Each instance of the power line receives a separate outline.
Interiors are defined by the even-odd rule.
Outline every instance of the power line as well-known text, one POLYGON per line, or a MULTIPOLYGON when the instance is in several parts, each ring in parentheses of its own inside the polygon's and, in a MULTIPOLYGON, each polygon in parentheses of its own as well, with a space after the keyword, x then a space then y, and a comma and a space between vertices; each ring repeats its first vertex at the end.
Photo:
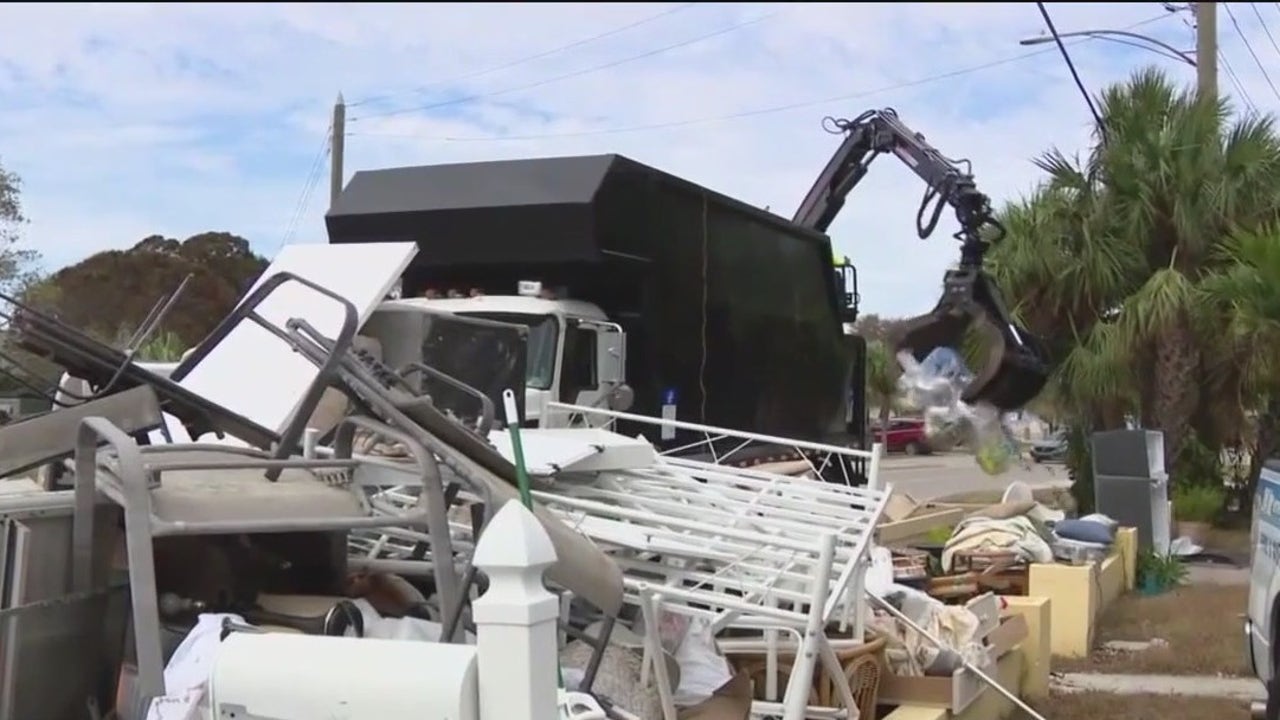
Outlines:
POLYGON ((1252 2, 1251 1, 1250 6, 1254 13, 1257 17, 1262 28, 1274 50, 1280 55, 1280 45, 1278 45, 1274 37, 1270 31, 1263 17, 1258 8, 1256 3, 1252 2))
POLYGON ((1233 26, 1248 52, 1258 67, 1276 98, 1280 101, 1280 93, 1252 46, 1243 32, 1229 3, 1222 3, 1233 26))
POLYGON ((443 101, 421 106, 368 114, 350 119, 350 122, 373 118, 394 116, 408 113, 423 112, 443 107, 476 101, 514 92, 527 90, 611 68, 705 41, 763 21, 778 13, 769 13, 673 44, 654 49, 640 54, 623 58, 606 63, 555 76, 539 81, 495 91, 443 101))
POLYGON ((1252 99, 1245 86, 1233 68, 1223 51, 1219 48, 1218 53, 1219 60, 1236 90, 1249 108, 1256 112, 1258 108, 1252 99))
POLYGON ((1106 136, 1106 126, 1082 80, 1054 24, 1048 11, 1043 2, 1037 2, 1036 4, 1042 17, 1054 40, 1074 80, 1090 111, 1105 142, 1106 136))
MULTIPOLYGON (((540 140, 600 136, 659 130, 763 116, 850 100, 859 99, 898 90, 921 86, 1019 62, 1046 54, 1059 52, 1055 47, 1029 52, 887 86, 829 97, 760 108, 730 114, 639 125, 581 131, 488 137, 437 137, 432 139, 448 142, 483 142, 540 140)), ((421 137, 414 134, 367 132, 350 132, 350 136, 379 137, 421 137)), ((1129 30, 1165 19, 1170 16, 1161 14, 1121 28, 1129 30)), ((1087 37, 1065 43, 1068 47, 1096 41, 1097 37, 1087 37)))
MULTIPOLYGON (((642 19, 548 50, 540 52, 485 69, 458 76, 448 80, 436 81, 417 88, 410 92, 423 93, 427 88, 456 84, 505 70, 613 36, 655 21, 673 14, 692 8, 698 3, 690 2, 678 5, 642 19)), ((401 93, 369 97, 347 104, 348 108, 389 99, 401 93)))
POLYGON ((282 238, 273 251, 268 257, 274 256, 282 247, 291 241, 297 229, 309 206, 310 199, 322 175, 323 162, 330 152, 333 127, 331 123, 324 133, 321 145, 312 162, 301 192, 282 238))
MULTIPOLYGON (((1253 111, 1257 112, 1257 107, 1233 68, 1223 50, 1219 47, 1216 52, 1220 64, 1225 72, 1229 80, 1239 96, 1246 106, 1253 111)), ((1196 32, 1196 27, 1195 23, 1183 17, 1183 22, 1194 36, 1196 32)))

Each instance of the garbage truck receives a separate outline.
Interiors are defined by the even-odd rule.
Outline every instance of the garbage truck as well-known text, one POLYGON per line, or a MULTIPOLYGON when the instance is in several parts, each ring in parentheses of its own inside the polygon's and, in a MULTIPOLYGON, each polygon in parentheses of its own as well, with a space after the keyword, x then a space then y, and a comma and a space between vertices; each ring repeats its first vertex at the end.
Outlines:
MULTIPOLYGON (((899 346, 922 358, 936 346, 957 345, 964 330, 976 319, 994 331, 988 360, 966 392, 967 401, 987 400, 1004 410, 1033 399, 1048 375, 1047 360, 1035 339, 1012 323, 995 286, 981 269, 983 253, 1003 232, 972 176, 902 124, 893 110, 876 110, 827 128, 846 137, 791 220, 621 155, 534 158, 357 171, 325 215, 329 243, 414 241, 421 250, 402 278, 400 299, 386 302, 361 330, 406 358, 404 319, 418 313, 458 314, 529 327, 524 423, 551 428, 569 419, 548 409, 549 402, 600 407, 697 424, 858 447, 866 445, 865 341, 850 331, 858 310, 857 273, 851 262, 836 262, 826 231, 874 158, 893 153, 927 183, 918 230, 922 239, 932 233, 945 204, 956 210, 962 261, 944 277, 944 297, 933 311, 910 322, 899 346), (927 223, 928 203, 937 200, 927 223)), ((669 449, 691 443, 691 434, 669 426, 652 442, 669 449)))

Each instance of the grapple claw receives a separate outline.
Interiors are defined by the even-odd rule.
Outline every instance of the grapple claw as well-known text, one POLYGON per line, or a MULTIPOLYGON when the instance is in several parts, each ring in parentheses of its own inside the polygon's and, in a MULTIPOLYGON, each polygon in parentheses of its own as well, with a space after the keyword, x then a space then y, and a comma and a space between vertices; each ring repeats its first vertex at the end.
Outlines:
POLYGON ((1002 412, 1020 409, 1037 396, 1048 380, 1049 366, 1047 355, 1040 340, 1015 324, 1009 316, 997 289, 986 274, 974 267, 948 271, 944 279, 944 295, 935 308, 928 313, 906 321, 904 330, 895 348, 895 352, 908 351, 919 361, 923 361, 935 348, 943 347, 959 348, 967 328, 975 324, 988 348, 983 365, 963 391, 960 399, 967 403, 988 403, 1002 412))

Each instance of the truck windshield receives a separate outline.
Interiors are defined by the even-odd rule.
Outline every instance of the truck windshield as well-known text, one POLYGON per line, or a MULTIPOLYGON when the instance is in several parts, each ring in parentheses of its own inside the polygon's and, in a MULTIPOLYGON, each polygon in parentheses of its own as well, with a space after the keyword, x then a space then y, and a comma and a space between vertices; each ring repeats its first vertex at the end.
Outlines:
POLYGON ((533 315, 514 313, 459 313, 464 315, 513 324, 523 325, 529 328, 526 367, 526 386, 536 389, 546 390, 552 387, 555 368, 556 348, 558 337, 558 328, 554 315, 533 315))

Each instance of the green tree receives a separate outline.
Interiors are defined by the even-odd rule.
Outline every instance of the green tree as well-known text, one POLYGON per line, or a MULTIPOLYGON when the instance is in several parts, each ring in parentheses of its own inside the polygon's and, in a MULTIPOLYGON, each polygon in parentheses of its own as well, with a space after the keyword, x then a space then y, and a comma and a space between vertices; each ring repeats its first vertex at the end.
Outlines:
POLYGON ((21 182, 19 176, 0 165, 0 291, 9 292, 20 291, 34 280, 39 256, 36 251, 20 246, 20 229, 27 221, 23 213, 20 194, 21 182))
POLYGON ((1280 450, 1280 226, 1271 225, 1250 231, 1236 231, 1218 249, 1220 267, 1199 284, 1200 299, 1207 304, 1207 311, 1201 316, 1202 332, 1219 338, 1218 349, 1207 369, 1216 377, 1216 385, 1226 394, 1220 402, 1236 406, 1232 416, 1252 419, 1251 427, 1242 433, 1248 438, 1249 463, 1245 472, 1240 508, 1247 509, 1258 479, 1262 462, 1280 450))
MULTIPOLYGON (((47 299, 47 293, 36 292, 38 285, 39 253, 21 245, 21 229, 26 223, 21 201, 21 182, 17 174, 0 166, 0 292, 10 297, 39 302, 47 299)), ((0 391, 26 390, 21 383, 15 382, 10 373, 16 373, 42 386, 56 378, 59 371, 55 366, 23 351, 12 342, 6 327, 0 331, 0 381, 0 391), (14 368, 15 362, 30 372, 14 368), (25 377, 33 373, 38 377, 25 377)), ((0 302, 0 311, 8 314, 12 309, 6 299, 0 302)))
POLYGON ((208 232, 180 241, 155 235, 144 239, 126 251, 104 251, 55 273, 44 284, 55 292, 58 314, 66 322, 111 343, 132 335, 162 295, 175 291, 187 276, 192 278, 159 329, 174 336, 172 341, 186 348, 198 344, 233 307, 252 281, 266 268, 267 261, 253 253, 246 239, 226 232, 208 232))
POLYGON ((887 436, 889 421, 893 411, 897 394, 897 380, 900 373, 900 367, 889 345, 883 340, 868 340, 867 347, 866 382, 866 397, 869 403, 877 408, 882 442, 887 443, 887 436))
POLYGON ((902 330, 903 319, 885 318, 873 313, 859 315, 854 327, 855 332, 869 342, 881 342, 891 347, 902 330))
MULTIPOLYGON (((1069 409, 1074 419, 1072 438, 1081 443, 1089 430, 1117 427, 1130 415, 1165 433, 1166 463, 1178 483, 1200 474, 1193 461, 1198 445, 1216 449, 1234 441, 1243 412, 1237 399, 1240 380, 1225 370, 1228 351, 1206 319, 1215 312, 1202 285, 1234 265, 1227 240, 1231 230, 1252 231, 1276 219, 1280 205, 1280 141, 1270 116, 1234 116, 1226 100, 1203 98, 1174 84, 1158 70, 1147 69, 1104 91, 1098 101, 1107 134, 1097 136, 1082 161, 1054 149, 1036 160, 1048 177, 1032 195, 1004 210, 1009 237, 991 253, 992 269, 1025 325, 1045 338, 1061 362, 1048 389, 1055 406, 1069 409)), ((1087 465, 1087 452, 1071 454, 1087 465)))

